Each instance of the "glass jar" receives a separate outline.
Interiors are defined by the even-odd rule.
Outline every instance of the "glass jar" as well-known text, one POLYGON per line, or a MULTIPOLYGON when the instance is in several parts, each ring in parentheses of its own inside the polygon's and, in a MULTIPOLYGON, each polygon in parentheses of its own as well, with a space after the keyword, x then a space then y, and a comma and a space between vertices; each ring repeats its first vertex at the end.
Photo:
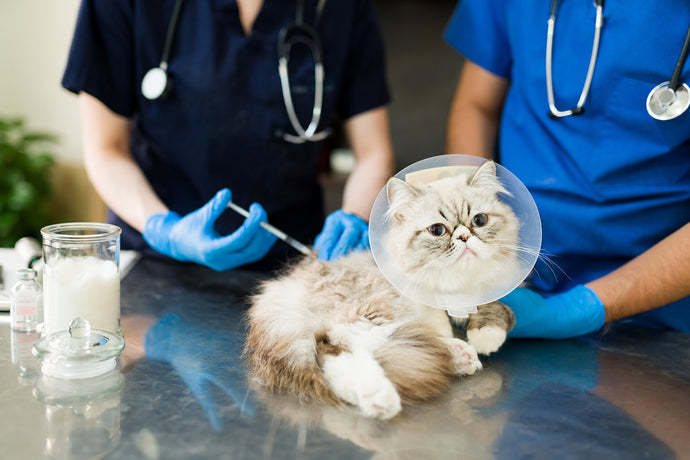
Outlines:
POLYGON ((92 328, 121 335, 120 314, 120 281, 119 270, 120 238, 121 228, 111 224, 87 222, 83 223, 65 223, 52 225, 42 228, 44 269, 43 288, 44 333, 48 335, 68 330, 71 321, 78 317, 86 319, 92 328))

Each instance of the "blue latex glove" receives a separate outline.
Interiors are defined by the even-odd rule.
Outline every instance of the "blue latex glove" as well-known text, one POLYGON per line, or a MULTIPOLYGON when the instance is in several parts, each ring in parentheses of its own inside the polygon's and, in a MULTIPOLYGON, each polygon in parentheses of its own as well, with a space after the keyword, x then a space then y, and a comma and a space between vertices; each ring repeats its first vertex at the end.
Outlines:
POLYGON ((511 308, 515 314, 516 320, 516 326, 508 333, 509 337, 521 337, 559 339, 583 335, 599 330, 605 323, 605 309, 603 303, 593 291, 584 285, 578 285, 568 291, 547 297, 529 289, 519 287, 500 300, 511 308))
POLYGON ((319 260, 334 260, 348 253, 353 250, 362 250, 369 249, 368 224, 358 216, 347 213, 341 210, 337 210, 329 215, 326 219, 324 226, 320 234, 315 238, 314 248, 318 253, 319 260))
POLYGON ((215 220, 225 211, 232 195, 229 189, 222 189, 207 204, 183 217, 172 211, 153 215, 147 220, 143 233, 144 240, 156 251, 180 261, 190 261, 205 265, 218 271, 226 270, 257 261, 264 257, 275 242, 277 238, 259 225, 268 218, 264 209, 256 202, 249 207, 249 215, 238 229, 230 235, 220 236, 214 229, 215 220))

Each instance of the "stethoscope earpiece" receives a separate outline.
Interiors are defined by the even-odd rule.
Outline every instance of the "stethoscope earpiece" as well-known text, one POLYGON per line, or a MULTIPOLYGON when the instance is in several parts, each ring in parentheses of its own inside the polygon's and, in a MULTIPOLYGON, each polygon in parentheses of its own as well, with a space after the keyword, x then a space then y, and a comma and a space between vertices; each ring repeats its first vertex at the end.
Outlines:
POLYGON ((143 96, 150 100, 154 100, 162 97, 169 91, 169 81, 166 70, 160 66, 151 69, 146 72, 141 84, 141 89, 143 96))

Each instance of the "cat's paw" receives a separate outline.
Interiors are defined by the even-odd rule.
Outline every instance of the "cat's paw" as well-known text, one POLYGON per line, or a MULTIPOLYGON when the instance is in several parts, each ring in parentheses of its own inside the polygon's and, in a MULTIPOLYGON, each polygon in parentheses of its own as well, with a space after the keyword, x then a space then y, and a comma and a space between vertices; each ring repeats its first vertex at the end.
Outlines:
POLYGON ((458 375, 471 375, 482 368, 477 352, 473 346, 457 338, 446 339, 449 347, 453 355, 453 359, 458 375))
POLYGON ((505 330, 496 326, 486 326, 481 328, 469 329, 467 331, 467 335, 468 341, 476 350, 480 354, 487 355, 498 350, 503 343, 505 342, 507 334, 505 330))
POLYGON ((399 395, 393 384, 386 378, 379 379, 365 380, 359 382, 355 391, 357 401, 356 405, 365 417, 384 419, 389 419, 398 414, 401 410, 401 400, 399 395))
POLYGON ((336 356, 330 355, 325 358, 323 366, 324 376, 335 393, 344 401, 358 408, 363 416, 382 419, 388 419, 393 417, 401 411, 401 399, 393 384, 386 376, 379 363, 369 354, 360 352, 352 353, 345 352, 336 356))

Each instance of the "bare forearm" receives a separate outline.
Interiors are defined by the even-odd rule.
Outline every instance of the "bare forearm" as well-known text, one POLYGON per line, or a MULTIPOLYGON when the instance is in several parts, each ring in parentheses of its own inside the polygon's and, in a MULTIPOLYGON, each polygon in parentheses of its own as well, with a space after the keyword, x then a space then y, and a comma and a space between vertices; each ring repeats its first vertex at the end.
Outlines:
POLYGON ((348 138, 356 157, 356 165, 345 184, 342 206, 343 211, 359 216, 368 222, 371 209, 378 194, 392 175, 394 167, 394 158, 390 139, 387 109, 379 108, 354 117, 346 123, 345 127, 348 138))
POLYGON ((83 130, 84 163, 88 175, 95 188, 108 207, 135 229, 141 231, 147 219, 151 214, 167 211, 166 207, 155 193, 141 170, 132 158, 129 148, 129 120, 112 112, 98 100, 85 93, 80 93, 80 102, 83 130))
POLYGON ((493 157, 498 129, 498 122, 492 119, 465 100, 456 98, 453 103, 448 119, 448 124, 446 132, 446 154, 461 154, 479 156, 489 159, 493 157))
POLYGON ((662 306, 690 295, 690 224, 687 224, 650 249, 609 274, 587 284, 599 297, 606 307, 606 321, 612 321, 662 306))
POLYGON ((104 159, 86 162, 87 172, 91 181, 99 194, 108 207, 131 226, 141 232, 148 217, 155 213, 168 211, 166 207, 153 191, 140 169, 133 162, 123 159, 120 155, 101 151, 100 156, 104 159))
POLYGON ((491 158, 494 153, 503 103, 508 86, 507 81, 490 73, 469 61, 464 66, 449 113, 446 132, 446 154, 465 154, 491 158))

